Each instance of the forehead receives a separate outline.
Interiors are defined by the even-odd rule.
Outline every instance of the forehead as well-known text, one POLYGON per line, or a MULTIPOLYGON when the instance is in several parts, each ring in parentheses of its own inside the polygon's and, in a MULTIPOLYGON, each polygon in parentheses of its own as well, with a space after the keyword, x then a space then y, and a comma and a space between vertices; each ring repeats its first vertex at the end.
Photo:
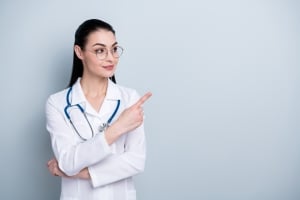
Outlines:
POLYGON ((90 33, 87 38, 87 42, 86 44, 87 46, 91 46, 98 43, 105 44, 103 45, 109 46, 113 45, 116 41, 116 38, 114 34, 110 31, 103 29, 97 29, 99 30, 90 33))

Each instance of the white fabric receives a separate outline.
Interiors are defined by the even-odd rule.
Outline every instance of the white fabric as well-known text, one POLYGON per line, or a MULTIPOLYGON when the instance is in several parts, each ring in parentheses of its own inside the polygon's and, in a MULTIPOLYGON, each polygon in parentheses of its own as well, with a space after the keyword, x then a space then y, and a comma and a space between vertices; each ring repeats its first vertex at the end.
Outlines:
MULTIPOLYGON (((80 172, 84 168, 87 166, 92 180, 88 180, 69 178, 62 178, 61 193, 60 200, 136 200, 136 194, 132 176, 136 175, 144 170, 146 151, 144 128, 143 125, 119 138, 114 144, 108 145, 104 137, 103 133, 98 133, 98 129, 101 124, 106 122, 116 108, 118 98, 121 103, 117 113, 113 120, 116 120, 123 110, 135 103, 140 98, 135 90, 117 85, 110 81, 108 85, 107 92, 99 113, 95 111, 87 101, 80 86, 80 77, 73 86, 72 92, 70 94, 70 100, 72 105, 79 104, 85 109, 88 119, 91 124, 96 135, 91 139, 84 142, 80 138, 76 133, 65 115, 64 110, 67 104, 66 101, 67 89, 52 95, 48 99, 46 106, 47 129, 51 137, 52 148, 55 156, 58 161, 60 169, 68 175, 72 176, 80 172)), ((78 115, 83 113, 76 112, 78 115)))

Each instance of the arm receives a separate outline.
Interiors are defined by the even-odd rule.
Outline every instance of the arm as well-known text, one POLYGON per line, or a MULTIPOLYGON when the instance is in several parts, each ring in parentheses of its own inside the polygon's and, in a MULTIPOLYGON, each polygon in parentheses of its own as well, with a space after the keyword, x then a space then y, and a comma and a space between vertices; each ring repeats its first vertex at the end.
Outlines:
POLYGON ((145 149, 146 149, 144 132, 143 126, 128 134, 126 139, 125 152, 120 155, 112 155, 108 157, 104 160, 91 167, 82 169, 78 174, 71 176, 66 175, 64 172, 59 169, 57 160, 54 158, 48 161, 48 169, 52 175, 57 176, 70 178, 74 178, 87 179, 87 180, 92 179, 92 183, 94 187, 97 187, 130 177, 143 171, 145 163, 145 149))
POLYGON ((58 162, 59 167, 65 174, 69 176, 73 176, 79 173, 83 169, 96 163, 99 162, 111 154, 111 150, 103 134, 98 134, 93 138, 87 141, 83 142, 80 141, 74 137, 74 133, 72 128, 69 123, 64 116, 63 109, 58 106, 62 102, 57 102, 52 98, 50 97, 47 102, 46 107, 47 129, 50 134, 52 147, 55 156, 58 162))
POLYGON ((136 175, 144 170, 146 155, 146 146, 144 130, 143 125, 133 131, 127 134, 126 142, 125 143, 124 152, 120 154, 115 154, 108 157, 102 161, 96 164, 89 167, 88 168, 90 175, 93 187, 97 187, 102 186, 136 175))
MULTIPOLYGON (((89 166, 93 166, 97 163, 102 163, 105 159, 107 164, 113 160, 119 160, 126 164, 118 163, 122 166, 125 166, 131 163, 132 167, 136 169, 127 175, 123 175, 121 179, 131 176, 143 170, 145 157, 144 131, 141 125, 143 122, 143 116, 142 105, 151 95, 151 93, 147 93, 132 106, 124 110, 115 123, 106 130, 105 134, 98 134, 91 140, 75 145, 65 144, 73 140, 70 137, 71 133, 67 134, 61 134, 68 130, 67 129, 64 119, 61 117, 49 100, 47 104, 47 128, 51 135, 52 145, 53 149, 59 164, 59 168, 63 173, 58 173, 58 175, 73 177, 81 176, 82 171, 89 166), (119 158, 116 156, 112 156, 108 145, 113 143, 121 136, 131 130, 135 130, 127 136, 128 140, 126 147, 127 152, 119 158), (74 159, 78 161, 74 166, 74 159), (71 174, 67 169, 73 170, 71 174), (54 131, 52 126, 57 127, 54 131), (91 156, 84 156, 88 154, 91 156), (93 159, 94 156, 97 159, 93 159)), ((55 173, 49 168, 49 172, 55 173)), ((87 177, 89 178, 89 172, 87 177)))
POLYGON ((148 93, 139 99, 139 96, 136 92, 132 94, 130 102, 127 103, 131 106, 123 111, 117 120, 107 129, 106 134, 114 134, 119 132, 124 133, 128 133, 124 137, 125 142, 120 144, 116 143, 116 145, 121 145, 124 149, 122 153, 111 155, 102 161, 92 166, 88 167, 92 183, 94 187, 97 187, 112 183, 132 176, 138 174, 144 170, 146 155, 146 146, 144 128, 143 122, 144 116, 142 107, 145 101, 150 98, 152 94, 148 93), (132 105, 133 102, 137 102, 132 105))
POLYGON ((133 130, 142 125, 144 118, 143 108, 142 107, 146 100, 147 101, 152 95, 153 94, 149 92, 139 99, 138 98, 138 94, 136 92, 133 98, 138 100, 135 103, 128 108, 123 111, 117 120, 117 121, 112 124, 105 132, 105 136, 106 140, 109 145, 115 142, 120 136, 133 130))
POLYGON ((90 179, 90 175, 88 169, 89 168, 86 168, 82 169, 79 173, 73 176, 69 176, 64 173, 64 172, 59 169, 57 160, 54 158, 50 160, 49 160, 47 164, 48 169, 49 171, 52 175, 57 176, 69 178, 73 178, 88 179, 86 180, 90 179))

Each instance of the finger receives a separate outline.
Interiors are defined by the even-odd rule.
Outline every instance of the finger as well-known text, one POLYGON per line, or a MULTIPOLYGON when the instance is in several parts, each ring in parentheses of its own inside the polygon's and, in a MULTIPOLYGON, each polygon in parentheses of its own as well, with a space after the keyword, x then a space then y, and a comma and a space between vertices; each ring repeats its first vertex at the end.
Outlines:
POLYGON ((52 171, 53 171, 54 176, 55 175, 58 175, 59 173, 59 172, 58 168, 54 166, 52 171))
POLYGON ((54 175, 58 176, 59 175, 59 171, 57 167, 55 165, 54 170, 54 175))
POLYGON ((49 160, 47 163, 48 166, 51 164, 52 160, 49 160))
POLYGON ((49 160, 47 164, 48 166, 52 164, 54 160, 55 159, 50 159, 52 160, 49 160))
POLYGON ((53 175, 56 176, 60 175, 59 174, 58 170, 56 169, 53 170, 53 175))
POLYGON ((138 100, 135 104, 135 106, 142 106, 152 95, 152 93, 150 92, 148 92, 138 100))

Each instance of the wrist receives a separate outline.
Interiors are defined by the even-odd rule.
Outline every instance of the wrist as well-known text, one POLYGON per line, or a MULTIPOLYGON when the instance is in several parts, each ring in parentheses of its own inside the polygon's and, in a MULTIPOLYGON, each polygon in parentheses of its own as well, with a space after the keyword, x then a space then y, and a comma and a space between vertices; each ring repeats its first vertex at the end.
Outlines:
POLYGON ((116 141, 122 134, 122 131, 121 130, 116 123, 114 123, 106 129, 104 134, 108 144, 110 145, 116 141))
POLYGON ((80 171, 77 175, 73 176, 73 178, 88 179, 90 179, 90 176, 88 168, 84 168, 84 169, 80 171))

